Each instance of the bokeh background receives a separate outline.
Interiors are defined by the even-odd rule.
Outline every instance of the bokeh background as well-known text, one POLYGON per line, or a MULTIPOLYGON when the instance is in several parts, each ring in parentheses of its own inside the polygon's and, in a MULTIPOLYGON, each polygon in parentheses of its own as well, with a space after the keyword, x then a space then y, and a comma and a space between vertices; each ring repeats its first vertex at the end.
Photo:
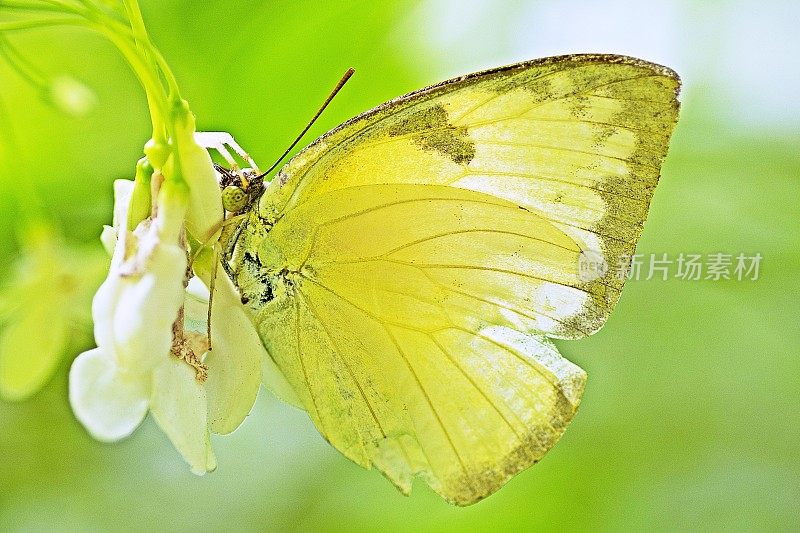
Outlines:
MULTIPOLYGON (((674 67, 684 79, 681 116, 638 252, 643 253, 760 253, 763 257, 758 281, 632 280, 604 330, 589 339, 559 343, 564 354, 589 372, 589 382, 578 416, 550 455, 486 500, 465 510, 447 505, 419 481, 410 499, 402 496, 378 474, 355 467, 322 440, 305 414, 262 393, 252 414, 233 436, 214 439, 220 467, 212 474, 195 478, 151 419, 128 441, 110 447, 91 440, 73 418, 66 399, 68 360, 92 343, 88 334, 74 336, 58 373, 40 393, 23 403, 0 402, 0 531, 82 530, 470 530, 571 529, 582 530, 796 530, 800 525, 800 342, 798 286, 800 275, 800 40, 796 30, 800 7, 795 1, 704 2, 435 0, 418 2, 219 1, 141 1, 153 38, 170 62, 203 130, 228 130, 266 167, 298 132, 348 66, 358 71, 306 140, 357 113, 400 94, 452 76, 521 60, 560 53, 609 52, 630 54, 674 67)), ((95 105, 82 117, 65 113, 0 62, 1 132, 10 160, 0 178, 0 282, 10 279, 20 253, 21 184, 33 184, 48 217, 71 245, 96 246, 101 225, 110 221, 113 178, 130 177, 150 129, 143 94, 125 65, 105 41, 80 31, 59 29, 15 34, 13 43, 49 76, 69 75, 91 88, 95 105)))

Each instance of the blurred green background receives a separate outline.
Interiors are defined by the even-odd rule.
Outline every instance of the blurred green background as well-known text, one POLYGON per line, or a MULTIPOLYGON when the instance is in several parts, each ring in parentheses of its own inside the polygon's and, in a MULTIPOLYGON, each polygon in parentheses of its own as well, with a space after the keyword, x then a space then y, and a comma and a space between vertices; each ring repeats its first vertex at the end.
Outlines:
MULTIPOLYGON (((268 165, 300 130, 348 66, 358 71, 306 140, 387 99, 442 79, 484 68, 557 53, 610 52, 630 54, 674 67, 685 81, 681 116, 638 252, 763 254, 758 281, 632 280, 606 328, 589 339, 560 343, 563 354, 589 372, 589 381, 579 414, 561 441, 540 464, 524 472, 490 498, 464 510, 447 505, 419 481, 411 498, 404 497, 379 475, 351 464, 319 437, 306 415, 263 392, 252 414, 233 436, 215 439, 219 470, 203 478, 194 477, 151 419, 128 441, 110 447, 93 441, 75 421, 67 404, 67 360, 47 387, 27 403, 0 403, 0 530, 330 530, 515 530, 526 529, 629 530, 797 530, 800 524, 800 340, 798 292, 800 273, 800 72, 799 5, 794 2, 581 2, 494 2, 490 0, 403 2, 219 1, 142 1, 143 12, 154 39, 170 62, 203 130, 229 130, 262 166, 268 165)), ((57 29, 15 34, 13 43, 45 73, 78 78, 96 94, 97 106, 83 118, 63 114, 1 62, 2 141, 17 147, 0 181, 0 282, 8 277, 19 252, 16 233, 21 215, 15 191, 21 182, 33 182, 47 210, 72 243, 96 243, 102 223, 110 223, 113 178, 129 177, 150 131, 143 93, 115 51, 100 38, 80 31, 57 29)), ((71 355, 92 345, 89 336, 72 343, 71 355)))

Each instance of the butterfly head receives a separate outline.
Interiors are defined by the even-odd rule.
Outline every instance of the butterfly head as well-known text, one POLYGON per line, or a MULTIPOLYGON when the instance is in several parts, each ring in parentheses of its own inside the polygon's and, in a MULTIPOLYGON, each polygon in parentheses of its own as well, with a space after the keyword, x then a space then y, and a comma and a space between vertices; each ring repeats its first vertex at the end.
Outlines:
POLYGON ((219 165, 215 165, 216 170, 220 173, 220 186, 222 190, 222 196, 223 206, 226 212, 233 214, 240 214, 248 210, 258 199, 263 194, 264 188, 263 175, 260 175, 256 170, 247 168, 241 170, 235 169, 229 169, 219 165))

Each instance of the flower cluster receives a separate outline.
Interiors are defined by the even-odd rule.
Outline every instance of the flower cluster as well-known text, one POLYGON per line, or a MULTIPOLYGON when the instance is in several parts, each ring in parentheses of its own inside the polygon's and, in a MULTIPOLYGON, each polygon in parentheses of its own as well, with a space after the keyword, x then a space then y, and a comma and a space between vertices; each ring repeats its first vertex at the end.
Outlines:
MULTIPOLYGON (((104 230, 101 239, 111 257, 107 276, 94 297, 91 309, 96 347, 77 356, 70 369, 69 398, 76 416, 92 435, 101 441, 116 441, 132 434, 149 412, 198 475, 216 468, 209 435, 231 433, 249 413, 260 387, 265 350, 228 277, 219 275, 214 288, 213 320, 208 323, 209 289, 214 284, 217 242, 223 226, 224 213, 217 173, 206 147, 198 143, 195 120, 186 101, 181 98, 175 78, 148 35, 136 0, 70 1, 19 0, 6 6, 17 14, 0 23, 0 54, 13 60, 21 56, 4 36, 8 32, 45 26, 63 25, 94 30, 108 39, 121 53, 145 90, 153 128, 152 138, 146 143, 134 179, 116 181, 113 224, 104 230)), ((0 357, 0 392, 20 397, 34 392, 44 379, 18 370, 20 357, 0 357)), ((92 94, 78 84, 60 77, 47 94, 53 104, 79 115, 93 104, 92 94)), ((11 61, 26 78, 42 89, 49 85, 24 62, 11 61)), ((18 348, 26 340, 12 328, 12 334, 0 335, 0 347, 18 348)), ((31 330, 30 321, 42 320, 46 313, 33 314, 23 330, 31 330)), ((48 357, 41 375, 52 373, 52 357, 48 357)), ((5 306, 0 294, 0 322, 5 306)))
POLYGON ((95 295, 92 309, 97 347, 77 357, 70 372, 70 399, 76 415, 93 436, 104 441, 115 441, 130 435, 149 412, 198 475, 213 470, 216 464, 209 440, 209 432, 228 433, 238 426, 252 407, 259 387, 262 346, 229 281, 220 276, 215 287, 215 315, 210 327, 215 349, 210 350, 206 331, 207 299, 197 271, 209 285, 215 258, 200 238, 213 241, 223 217, 217 181, 208 152, 194 142, 194 123, 189 116, 178 122, 181 169, 185 184, 173 179, 176 168, 172 154, 160 168, 153 168, 147 159, 139 162, 135 181, 120 180, 115 183, 115 224, 104 231, 103 242, 113 255, 108 277, 95 295))

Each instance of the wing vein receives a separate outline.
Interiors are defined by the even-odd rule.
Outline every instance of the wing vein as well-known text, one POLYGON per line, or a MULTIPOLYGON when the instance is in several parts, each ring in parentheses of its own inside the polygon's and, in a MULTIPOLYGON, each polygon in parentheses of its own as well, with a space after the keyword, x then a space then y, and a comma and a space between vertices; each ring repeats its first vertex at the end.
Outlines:
POLYGON ((622 129, 638 133, 643 133, 649 135, 654 135, 663 137, 667 137, 662 131, 652 130, 644 128, 637 128, 632 126, 600 121, 596 121, 584 119, 569 118, 569 119, 534 117, 528 117, 523 115, 519 117, 521 119, 534 122, 568 123, 579 123, 596 125, 622 129))
MULTIPOLYGON (((564 147, 539 145, 531 143, 524 143, 508 141, 491 140, 483 139, 479 143, 494 146, 504 146, 522 148, 531 148, 543 150, 548 150, 574 153, 599 157, 610 159, 626 163, 632 162, 630 159, 594 152, 564 147)), ((648 168, 659 170, 658 166, 647 163, 637 162, 641 166, 648 168)))
MULTIPOLYGON (((460 269, 486 271, 515 275, 544 282, 552 283, 577 290, 592 296, 592 294, 583 288, 554 280, 545 278, 531 274, 493 267, 470 265, 446 264, 424 264, 388 258, 379 258, 378 260, 382 260, 410 266, 417 266, 421 268, 440 269, 460 269)), ((600 283, 605 287, 614 290, 614 288, 604 283, 600 283)))
MULTIPOLYGON (((555 102, 588 95, 593 91, 615 84, 647 78, 661 76, 658 74, 645 74, 645 75, 616 80, 591 87, 579 92, 565 94, 561 96, 545 100, 537 103, 528 108, 523 114, 527 113, 542 106, 555 102)), ((469 114, 473 113, 485 104, 490 102, 493 98, 490 98, 479 106, 472 109, 467 113, 460 116, 458 120, 462 120, 469 114)), ((566 71, 556 71, 543 77, 535 78, 536 82, 549 76, 565 72, 566 71)), ((493 97, 498 97, 499 93, 493 97)))
POLYGON ((322 434, 327 438, 327 431, 325 427, 325 422, 322 417, 317 405, 315 396, 311 386, 301 348, 301 341, 299 324, 300 320, 299 304, 297 300, 294 298, 295 322, 295 338, 296 336, 295 348, 296 356, 299 361, 308 392, 316 416, 320 421, 320 429, 322 434))
POLYGON ((580 248, 569 248, 547 240, 516 232, 499 230, 485 229, 473 229, 455 230, 441 233, 419 239, 409 242, 376 256, 366 257, 350 260, 336 260, 336 264, 346 264, 357 263, 374 259, 384 258, 403 250, 414 246, 420 244, 449 236, 456 235, 474 233, 490 233, 516 236, 543 243, 548 244, 571 253, 580 253, 580 248))
MULTIPOLYGON (((495 124, 517 119, 524 119, 527 114, 543 105, 554 102, 578 96, 584 96, 590 93, 586 92, 572 94, 538 103, 528 108, 523 111, 500 118, 496 118, 459 125, 468 129, 482 126, 495 124)), ((454 124, 447 126, 417 130, 405 134, 382 138, 371 142, 363 142, 351 148, 351 153, 359 152, 366 149, 384 144, 407 139, 421 133, 431 133, 439 131, 445 131, 451 129, 454 124)), ((346 142, 357 136, 361 133, 365 133, 380 124, 380 121, 351 136, 346 142)), ((618 80, 621 81, 627 81, 640 78, 632 78, 627 80, 618 80)), ((643 77, 651 77, 659 75, 648 75, 643 77)), ((590 90, 606 86, 602 85, 590 90)), ((452 122, 457 122, 461 120, 460 118, 452 122)), ((498 96, 493 96, 490 100, 495 98, 498 96)), ((620 124, 619 127, 625 127, 620 124)), ((668 102, 661 102, 665 104, 668 102)))
MULTIPOLYGON (((438 197, 426 197, 424 198, 413 198, 405 200, 400 200, 374 206, 326 221, 318 225, 320 228, 373 212, 393 206, 414 203, 436 201, 473 203, 498 206, 511 209, 517 206, 512 206, 510 202, 499 200, 495 202, 466 198, 438 197)), ((413 184, 419 186, 427 186, 420 184, 413 184)), ((484 195, 488 198, 493 198, 489 195, 484 195)))
MULTIPOLYGON (((523 443, 522 437, 514 426, 487 394, 467 372, 456 358, 436 339, 434 335, 429 335, 429 337, 437 347, 451 362, 469 382, 473 387, 497 413, 515 435, 521 444, 523 443)), ((523 422, 515 415, 519 423, 523 422)))
POLYGON ((415 380, 437 422, 446 438, 458 461, 470 485, 474 484, 469 475, 467 468, 448 430, 431 400, 416 371, 403 350, 392 332, 383 322, 379 322, 391 340, 397 351, 405 363, 415 380))
MULTIPOLYGON (((367 310, 340 295, 335 291, 316 280, 305 277, 303 278, 322 288, 366 315, 383 328, 389 338, 394 346, 398 354, 408 368, 424 398, 459 462, 465 476, 469 479, 468 471, 462 458, 439 414, 432 402, 416 371, 398 342, 395 336, 387 325, 387 321, 380 319, 367 310)), ((416 331, 431 338, 428 333, 422 330, 404 325, 398 324, 390 324, 396 327, 416 331)))
POLYGON ((507 352, 511 353, 521 361, 540 375, 551 384, 553 388, 560 391, 560 384, 557 377, 548 369, 543 365, 534 359, 525 358, 516 351, 479 332, 473 332, 468 329, 458 326, 452 326, 453 329, 464 332, 468 334, 475 335, 507 352))
MULTIPOLYGON (((430 281, 438 286, 443 290, 453 292, 476 300, 483 303, 496 306, 511 312, 517 313, 528 319, 535 320, 535 317, 520 309, 501 303, 477 296, 468 292, 445 285, 431 277, 424 269, 419 269, 430 281)), ((563 320, 538 310, 532 310, 533 314, 539 315, 558 323, 566 327, 567 325, 563 320)), ((589 332, 576 325, 571 325, 587 336, 589 336, 589 332)))
MULTIPOLYGON (((452 185, 465 177, 474 176, 488 176, 529 178, 533 180, 551 181, 584 188, 595 191, 600 194, 606 194, 637 202, 647 203, 648 199, 642 198, 638 198, 622 194, 618 192, 602 189, 585 184, 556 177, 535 173, 514 172, 474 169, 470 170, 455 177, 448 185, 458 187, 458 185, 452 185)), ((642 183, 646 182, 637 180, 632 180, 642 183)))
POLYGON ((330 331, 327 326, 316 311, 311 302, 301 291, 297 291, 311 314, 321 326, 326 335, 330 341, 335 352, 339 357, 356 386, 361 396, 371 415, 383 437, 386 438, 386 433, 374 411, 374 410, 361 385, 350 365, 346 360, 344 353, 340 350, 330 331))

